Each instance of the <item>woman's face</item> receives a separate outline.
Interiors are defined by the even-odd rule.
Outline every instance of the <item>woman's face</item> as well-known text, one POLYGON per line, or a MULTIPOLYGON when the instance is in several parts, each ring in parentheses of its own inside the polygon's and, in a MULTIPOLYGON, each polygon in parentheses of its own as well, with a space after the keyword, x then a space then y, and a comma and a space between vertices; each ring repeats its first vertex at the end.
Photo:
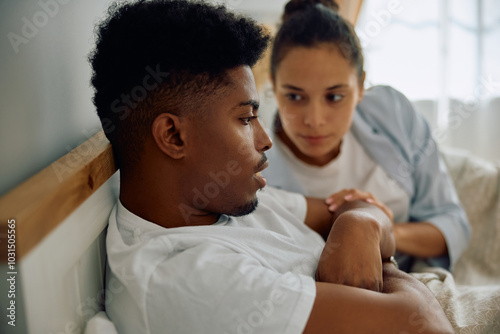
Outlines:
POLYGON ((355 108, 363 95, 363 78, 359 80, 358 72, 341 53, 337 47, 323 44, 317 47, 308 48, 304 47, 293 47, 286 55, 277 68, 273 85, 279 108, 279 112, 284 131, 278 135, 298 158, 309 164, 321 166, 326 164, 337 156, 342 138, 349 130, 355 108))

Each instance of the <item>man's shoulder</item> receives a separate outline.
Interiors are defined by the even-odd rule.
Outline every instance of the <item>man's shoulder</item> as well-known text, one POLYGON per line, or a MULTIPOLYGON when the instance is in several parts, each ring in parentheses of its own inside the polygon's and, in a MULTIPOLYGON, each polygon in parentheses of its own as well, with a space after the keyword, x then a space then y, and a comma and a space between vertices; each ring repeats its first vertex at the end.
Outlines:
POLYGON ((267 186, 262 191, 258 193, 259 201, 263 203, 267 208, 283 218, 285 220, 290 222, 298 219, 302 223, 304 222, 307 209, 307 205, 304 195, 297 193, 288 191, 271 186, 267 186))

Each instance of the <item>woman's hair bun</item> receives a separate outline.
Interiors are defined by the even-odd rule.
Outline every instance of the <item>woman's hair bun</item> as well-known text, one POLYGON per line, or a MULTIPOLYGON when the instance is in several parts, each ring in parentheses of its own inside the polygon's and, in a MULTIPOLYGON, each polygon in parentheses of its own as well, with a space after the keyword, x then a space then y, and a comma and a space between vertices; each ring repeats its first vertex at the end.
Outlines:
POLYGON ((282 17, 282 22, 286 21, 294 14, 305 10, 310 7, 320 4, 335 12, 338 12, 339 7, 335 0, 290 0, 286 5, 282 17))

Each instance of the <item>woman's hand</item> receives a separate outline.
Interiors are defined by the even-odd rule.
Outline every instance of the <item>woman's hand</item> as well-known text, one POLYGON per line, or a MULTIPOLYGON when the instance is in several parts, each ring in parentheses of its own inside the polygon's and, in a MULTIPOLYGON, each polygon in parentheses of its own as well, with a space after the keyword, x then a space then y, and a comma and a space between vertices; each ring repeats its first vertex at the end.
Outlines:
POLYGON ((329 196, 325 201, 328 206, 329 211, 333 212, 343 204, 347 202, 351 202, 357 200, 361 200, 374 205, 381 209, 390 219, 392 223, 394 220, 394 216, 392 210, 383 203, 376 198, 371 193, 352 188, 350 189, 344 189, 340 191, 329 196))

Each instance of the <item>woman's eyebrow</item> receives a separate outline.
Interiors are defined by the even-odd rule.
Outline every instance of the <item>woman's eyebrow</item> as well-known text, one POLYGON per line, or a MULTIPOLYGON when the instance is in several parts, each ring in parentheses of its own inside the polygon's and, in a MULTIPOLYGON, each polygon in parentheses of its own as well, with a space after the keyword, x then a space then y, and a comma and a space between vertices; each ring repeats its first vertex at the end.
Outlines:
POLYGON ((300 88, 289 84, 283 84, 282 87, 285 88, 286 88, 299 91, 303 91, 304 90, 300 88))
MULTIPOLYGON (((283 84, 282 87, 285 88, 298 91, 304 91, 303 89, 289 84, 283 84)), ((327 91, 335 89, 348 87, 348 85, 346 84, 336 84, 336 85, 326 88, 327 91)))
POLYGON ((326 88, 326 90, 331 90, 335 89, 348 87, 348 85, 346 84, 339 84, 326 88))

